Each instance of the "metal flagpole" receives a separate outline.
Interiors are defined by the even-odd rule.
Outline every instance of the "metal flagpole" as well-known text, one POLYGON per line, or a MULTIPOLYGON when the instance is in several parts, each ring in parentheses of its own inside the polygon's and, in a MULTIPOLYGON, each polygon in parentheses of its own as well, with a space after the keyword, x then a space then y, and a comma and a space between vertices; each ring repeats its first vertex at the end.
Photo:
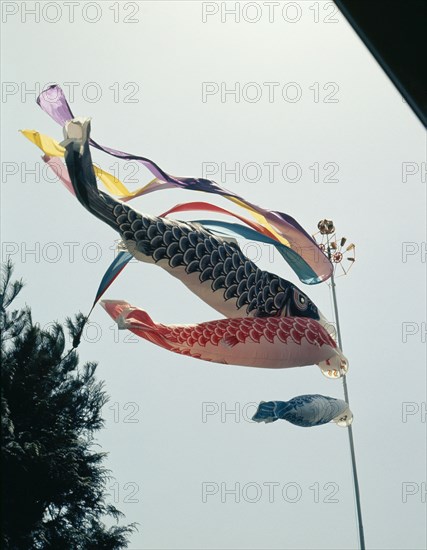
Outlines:
MULTIPOLYGON (((352 429, 352 425, 348 425, 348 432, 351 457, 352 469, 355 495, 357 515, 360 550, 366 550, 364 535, 364 531, 360 498, 360 493, 355 454, 353 433, 352 429)), ((331 276, 331 285, 335 320, 336 324, 338 343, 341 350, 343 350, 342 339, 340 327, 337 300, 334 270, 331 276)), ((347 382, 345 373, 342 378, 345 401, 350 405, 349 400, 347 382)), ((329 259, 331 259, 331 251, 329 239, 329 233, 326 233, 327 239, 327 251, 329 259)))

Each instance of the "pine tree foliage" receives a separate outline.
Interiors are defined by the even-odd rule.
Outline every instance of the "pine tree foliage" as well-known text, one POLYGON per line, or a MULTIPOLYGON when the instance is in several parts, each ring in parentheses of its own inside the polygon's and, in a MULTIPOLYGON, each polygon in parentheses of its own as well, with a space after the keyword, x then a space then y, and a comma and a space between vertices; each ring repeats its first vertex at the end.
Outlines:
MULTIPOLYGON (((4 266, 0 288, 1 370, 1 413, 2 547, 8 550, 34 549, 53 550, 113 550, 127 547, 129 535, 135 530, 135 525, 107 527, 102 520, 108 518, 118 520, 122 515, 115 507, 107 502, 106 485, 110 477, 103 465, 105 453, 95 450, 95 434, 103 425, 101 409, 108 399, 102 383, 95 380, 96 363, 87 363, 80 367, 76 350, 66 353, 67 337, 60 323, 52 323, 47 331, 33 323, 30 308, 13 309, 13 303, 23 286, 22 281, 12 281, 13 266, 9 263, 4 266)), ((67 318, 66 325, 70 336, 74 340, 81 331, 86 318, 79 313, 74 320, 67 318)))

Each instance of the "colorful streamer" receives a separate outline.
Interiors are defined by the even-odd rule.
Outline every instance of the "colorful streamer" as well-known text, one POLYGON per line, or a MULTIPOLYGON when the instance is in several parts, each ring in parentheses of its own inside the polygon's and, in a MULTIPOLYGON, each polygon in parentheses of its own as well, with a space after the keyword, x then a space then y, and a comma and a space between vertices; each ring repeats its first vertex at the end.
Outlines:
MULTIPOLYGON (((236 194, 222 188, 214 181, 201 178, 188 178, 171 176, 164 171, 155 163, 147 158, 117 150, 101 145, 90 138, 91 146, 117 158, 136 161, 144 165, 156 178, 143 188, 131 193, 127 191, 122 194, 122 198, 130 199, 154 191, 173 187, 216 194, 227 199, 249 211, 260 223, 273 234, 278 241, 294 250, 302 259, 315 275, 309 279, 297 272, 302 281, 308 284, 315 284, 326 280, 331 276, 333 267, 329 260, 319 249, 317 244, 293 218, 281 212, 268 210, 255 205, 236 194)), ((59 124, 63 126, 75 117, 72 112, 60 87, 53 85, 41 93, 37 101, 41 108, 59 124)))
POLYGON ((129 252, 125 251, 120 251, 117 256, 107 270, 102 279, 95 297, 93 305, 94 307, 105 292, 118 276, 132 258, 132 256, 129 252))

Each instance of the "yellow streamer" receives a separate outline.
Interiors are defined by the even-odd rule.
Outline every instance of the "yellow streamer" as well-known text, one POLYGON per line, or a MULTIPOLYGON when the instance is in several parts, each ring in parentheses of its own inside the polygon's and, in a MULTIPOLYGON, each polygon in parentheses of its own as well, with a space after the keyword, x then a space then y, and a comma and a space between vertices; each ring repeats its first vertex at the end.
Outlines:
POLYGON ((241 200, 231 196, 225 197, 232 202, 233 202, 251 213, 258 223, 269 230, 275 236, 276 240, 289 247, 291 246, 288 240, 284 238, 281 234, 276 231, 272 225, 268 222, 264 216, 258 213, 258 212, 245 202, 241 200))
MULTIPOLYGON (((51 157, 64 157, 65 152, 65 148, 60 145, 61 144, 49 136, 40 133, 34 130, 21 130, 21 132, 25 137, 43 151, 42 152, 51 157)), ((94 164, 93 166, 95 174, 104 185, 109 192, 114 195, 131 196, 132 194, 120 180, 111 174, 103 170, 94 164)))

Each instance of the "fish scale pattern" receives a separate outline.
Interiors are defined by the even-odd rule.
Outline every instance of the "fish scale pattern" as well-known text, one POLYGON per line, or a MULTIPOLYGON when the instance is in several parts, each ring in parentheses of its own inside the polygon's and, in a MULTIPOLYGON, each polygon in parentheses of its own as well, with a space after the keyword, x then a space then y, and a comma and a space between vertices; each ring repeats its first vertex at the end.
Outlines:
POLYGON ((285 344, 294 343, 300 346, 304 338, 309 344, 321 347, 326 344, 336 349, 336 344, 323 327, 315 321, 307 318, 287 317, 225 319, 189 326, 166 327, 162 328, 162 336, 175 345, 192 347, 196 344, 205 347, 208 343, 216 346, 222 341, 231 347, 239 343, 243 344, 248 342, 259 343, 262 337, 272 344, 278 340, 285 344))
POLYGON ((187 274, 198 273, 201 284, 209 280, 213 291, 222 291, 224 300, 236 299, 236 310, 244 309, 247 315, 263 317, 280 315, 290 291, 290 282, 260 269, 242 253, 238 245, 227 242, 198 224, 179 222, 140 214, 121 202, 114 207, 113 214, 123 241, 135 241, 137 250, 142 253, 153 258, 156 263, 165 259, 171 268, 184 267, 187 274))

